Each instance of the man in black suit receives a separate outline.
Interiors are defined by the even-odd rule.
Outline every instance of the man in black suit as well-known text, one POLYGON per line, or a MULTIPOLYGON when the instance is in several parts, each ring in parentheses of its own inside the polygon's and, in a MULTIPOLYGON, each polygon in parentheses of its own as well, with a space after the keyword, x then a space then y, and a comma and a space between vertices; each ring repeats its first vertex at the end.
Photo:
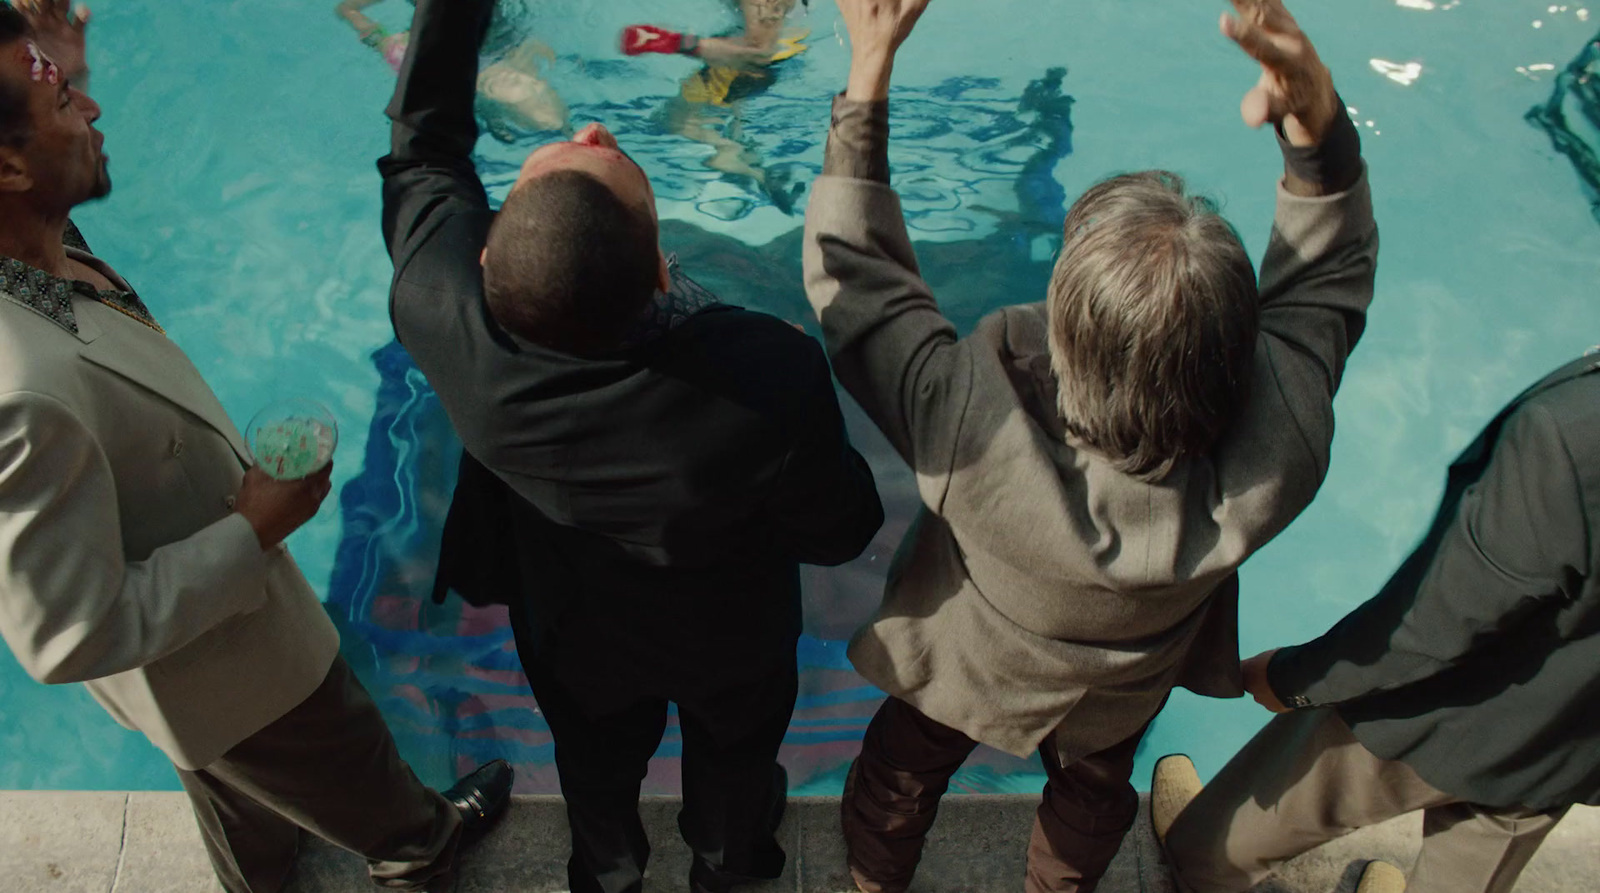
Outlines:
POLYGON ((472 105, 479 50, 493 0, 420 0, 390 115, 394 123, 391 154, 382 160, 385 232, 396 268, 390 309, 398 338, 435 388, 467 451, 446 534, 442 582, 468 596, 508 601, 525 669, 556 742, 556 760, 573 830, 569 877, 573 892, 639 890, 649 849, 636 809, 641 782, 666 725, 668 701, 677 703, 684 744, 682 833, 695 853, 690 885, 704 891, 781 874, 785 856, 773 837, 787 785, 775 760, 797 693, 796 647, 801 626, 799 563, 839 564, 861 553, 883 520, 871 470, 848 442, 826 359, 818 343, 779 319, 719 303, 663 257, 649 179, 599 124, 532 152, 498 215, 492 212, 470 156, 477 134, 472 105))
MULTIPOLYGON (((1393 868, 1367 874, 1362 890, 1462 893, 1509 891, 1544 838, 1572 805, 1600 803, 1600 578, 1600 356, 1592 355, 1559 369, 1514 400, 1450 468, 1443 503, 1427 536, 1379 593, 1313 642, 1260 654, 1243 665, 1246 686, 1260 704, 1279 714, 1178 814, 1165 839, 1180 881, 1199 893, 1246 890, 1290 858, 1349 831, 1418 809, 1425 810, 1423 849, 1406 883, 1393 868)), ((1167 757, 1156 767, 1153 813, 1158 833, 1197 780, 1185 757, 1167 757)))

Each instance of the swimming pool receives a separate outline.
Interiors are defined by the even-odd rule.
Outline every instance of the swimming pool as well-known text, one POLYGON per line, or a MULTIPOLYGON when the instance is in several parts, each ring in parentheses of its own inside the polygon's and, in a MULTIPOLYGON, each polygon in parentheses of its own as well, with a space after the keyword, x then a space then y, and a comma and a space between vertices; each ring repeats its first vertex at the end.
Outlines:
MULTIPOLYGON (((333 15, 331 0, 139 5, 109 0, 96 8, 91 54, 117 192, 77 217, 92 245, 135 283, 241 424, 274 397, 310 396, 334 408, 342 428, 334 499, 290 544, 342 629, 345 653, 383 705, 408 758, 428 783, 443 784, 463 765, 499 755, 519 764, 521 792, 556 791, 549 736, 523 683, 501 617, 425 602, 458 448, 428 387, 393 342, 385 307, 390 268, 378 234, 377 157, 385 151, 389 69, 333 15)), ((1300 0, 1294 10, 1329 62, 1363 132, 1384 239, 1377 303, 1341 394, 1332 472, 1315 506, 1243 571, 1241 630, 1245 652, 1308 639, 1376 590, 1430 518, 1447 462, 1499 405, 1539 374, 1600 341, 1600 219, 1593 211, 1600 183, 1578 147, 1600 147, 1594 85, 1557 94, 1560 71, 1596 40, 1600 9, 1505 0, 1300 0), (1523 118, 1556 96, 1562 117, 1523 118)), ((1108 172, 1166 165, 1222 199, 1255 257, 1266 244, 1277 159, 1270 137, 1243 129, 1234 109, 1255 74, 1214 29, 1223 3, 1135 5, 1112 0, 936 0, 897 69, 894 164, 926 274, 952 317, 965 329, 995 305, 1041 298, 1063 203, 1108 172)), ((813 326, 799 285, 800 212, 783 214, 758 187, 704 166, 711 149, 670 132, 668 108, 696 65, 675 57, 622 58, 615 43, 622 26, 649 21, 713 34, 734 24, 721 0, 530 0, 527 27, 557 53, 548 77, 572 107, 573 121, 604 120, 651 175, 662 200, 665 245, 722 298, 813 326)), ((883 571, 915 504, 910 476, 850 404, 851 434, 876 467, 890 519, 865 556, 838 570, 807 569, 801 700, 785 751, 796 793, 834 793, 879 695, 848 670, 843 641, 874 607, 883 571)), ((139 736, 121 731, 80 687, 35 685, 8 655, 0 659, 0 788, 176 788, 170 766, 139 736)), ((829 2, 792 21, 810 30, 807 49, 742 110, 741 135, 776 181, 804 184, 819 170, 828 105, 849 61, 829 2)), ((1207 701, 1178 692, 1145 741, 1137 777, 1164 751, 1184 750, 1211 773, 1266 719, 1252 703, 1207 701)), ((1041 780, 1028 762, 984 751, 955 780, 958 791, 1037 790, 1041 780)), ((483 139, 479 165, 497 196, 535 139, 483 139)), ((675 790, 677 733, 670 727, 646 790, 675 790)), ((396 31, 410 12, 404 0, 388 0, 371 13, 396 31)))

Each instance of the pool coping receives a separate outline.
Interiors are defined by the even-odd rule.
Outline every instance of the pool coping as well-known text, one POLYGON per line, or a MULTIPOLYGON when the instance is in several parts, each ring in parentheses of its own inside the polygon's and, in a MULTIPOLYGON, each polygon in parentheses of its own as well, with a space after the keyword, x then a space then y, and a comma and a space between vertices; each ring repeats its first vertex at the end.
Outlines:
MULTIPOLYGON (((9 893, 182 893, 217 890, 185 795, 180 792, 74 792, 0 791, 0 874, 9 893)), ((926 849, 916 889, 930 893, 1015 889, 1021 879, 1036 796, 959 795, 947 798, 926 849)), ((457 878, 436 888, 451 893, 552 893, 565 890, 566 822, 561 799, 553 796, 518 796, 507 819, 467 855, 457 878)), ((1406 867, 1422 837, 1419 813, 1355 833, 1301 857, 1256 890, 1266 893, 1349 893, 1366 859, 1384 858, 1406 867)), ((747 888, 752 893, 837 893, 854 889, 844 869, 836 798, 793 799, 779 837, 792 857, 783 878, 747 888)), ((1516 893, 1563 893, 1589 890, 1600 870, 1600 810, 1578 806, 1555 830, 1518 884, 1516 893)), ((1105 893, 1175 893, 1149 827, 1144 797, 1140 815, 1100 888, 1105 893)), ((654 797, 644 799, 640 809, 656 850, 645 886, 646 893, 682 889, 690 858, 676 831, 677 798, 654 797)), ((372 890, 361 859, 318 841, 308 843, 289 889, 301 893, 337 893, 372 890)))

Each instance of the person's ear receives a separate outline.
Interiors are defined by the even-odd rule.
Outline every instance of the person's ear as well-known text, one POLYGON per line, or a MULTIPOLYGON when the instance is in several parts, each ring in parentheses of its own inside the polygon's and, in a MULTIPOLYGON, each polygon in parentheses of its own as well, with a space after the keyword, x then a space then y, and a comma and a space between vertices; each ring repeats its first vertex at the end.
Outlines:
POLYGON ((0 147, 0 193, 23 193, 33 189, 34 181, 26 159, 20 150, 10 147, 0 147))

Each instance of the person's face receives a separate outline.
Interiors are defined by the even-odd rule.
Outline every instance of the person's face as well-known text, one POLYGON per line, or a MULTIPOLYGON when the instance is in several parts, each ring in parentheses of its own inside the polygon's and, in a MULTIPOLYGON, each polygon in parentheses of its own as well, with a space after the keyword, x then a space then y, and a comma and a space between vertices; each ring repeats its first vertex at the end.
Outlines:
POLYGON ((0 75, 7 87, 26 96, 32 134, 28 142, 19 148, 0 147, 0 191, 29 193, 44 205, 68 209, 82 202, 106 196, 111 188, 103 135, 93 126, 102 110, 90 97, 70 85, 63 74, 31 41, 21 40, 0 48, 0 75))
POLYGON ((600 124, 591 124, 577 132, 572 140, 548 144, 532 152, 524 162, 513 190, 527 182, 554 172, 568 170, 585 173, 604 184, 626 203, 648 207, 653 217, 656 213, 654 195, 647 176, 635 162, 619 149, 615 137, 600 124))

